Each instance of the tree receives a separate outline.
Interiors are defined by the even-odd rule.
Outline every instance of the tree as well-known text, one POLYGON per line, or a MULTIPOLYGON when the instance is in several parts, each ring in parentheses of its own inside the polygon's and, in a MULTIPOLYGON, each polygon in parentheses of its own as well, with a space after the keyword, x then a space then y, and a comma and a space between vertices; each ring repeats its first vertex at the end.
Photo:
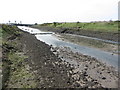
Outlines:
POLYGON ((9 23, 10 25, 10 20, 9 23))
POLYGON ((77 24, 81 22, 77 21, 77 24))
POLYGON ((37 25, 37 23, 34 24, 37 25))
POLYGON ((54 22, 53 23, 56 28, 56 24, 58 23, 54 22))

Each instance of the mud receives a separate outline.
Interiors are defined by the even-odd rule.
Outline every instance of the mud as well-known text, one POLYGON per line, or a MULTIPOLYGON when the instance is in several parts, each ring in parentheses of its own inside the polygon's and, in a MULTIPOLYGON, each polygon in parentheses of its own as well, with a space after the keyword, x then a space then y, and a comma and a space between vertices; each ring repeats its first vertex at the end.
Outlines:
POLYGON ((29 56, 27 61, 28 61, 29 64, 31 68, 32 73, 33 71, 35 75, 35 77, 36 75, 35 80, 37 80, 38 86, 37 84, 37 88, 42 88, 59 87, 63 88, 64 87, 71 87, 72 83, 67 83, 70 82, 70 75, 68 78, 68 71, 72 69, 73 68, 68 67, 63 63, 62 63, 61 59, 57 58, 50 50, 51 47, 46 44, 42 42, 41 42, 35 38, 36 37, 27 33, 23 33, 21 38, 20 41, 23 45, 22 46, 24 50, 25 54, 29 56))
POLYGON ((79 45, 82 45, 87 46, 93 48, 94 48, 105 51, 110 52, 114 54, 119 54, 118 49, 118 44, 113 44, 102 41, 90 39, 82 37, 76 36, 78 35, 75 35, 71 34, 73 35, 69 34, 61 34, 56 36, 60 37, 63 41, 67 41, 75 43, 79 45))
POLYGON ((104 63, 103 63, 92 57, 78 53, 74 53, 69 49, 71 48, 65 47, 57 47, 52 49, 54 50, 52 51, 57 51, 55 52, 54 53, 59 56, 58 57, 62 58, 63 61, 68 61, 68 63, 69 63, 75 68, 69 73, 73 76, 71 77, 76 81, 73 83, 79 83, 77 84, 83 87, 92 88, 97 88, 95 87, 101 88, 99 87, 110 88, 117 88, 118 86, 118 73, 116 69, 115 71, 115 68, 111 66, 108 66, 104 63))
POLYGON ((70 87, 78 88, 76 87, 83 88, 117 88, 118 84, 118 74, 116 70, 112 67, 110 66, 108 67, 104 64, 100 62, 96 59, 88 56, 76 53, 73 53, 70 49, 65 47, 61 48, 55 47, 57 48, 54 48, 36 39, 34 36, 27 33, 23 33, 20 41, 24 46, 24 51, 29 57, 28 61, 32 71, 35 72, 36 76, 36 78, 38 85, 37 87, 40 88, 57 87, 61 88, 65 87, 69 88, 70 87), (66 60, 70 60, 73 61, 73 63, 71 63, 68 61, 66 60), (75 60, 77 63, 78 64, 74 64, 74 62, 75 60))
MULTIPOLYGON (((99 62, 94 58, 84 55, 76 53, 73 53, 70 49, 65 47, 61 48, 55 47, 57 48, 53 48, 53 47, 46 44, 45 43, 38 40, 37 40, 35 36, 25 32, 21 32, 20 37, 17 41, 18 47, 17 49, 23 52, 25 56, 26 55, 29 57, 24 61, 29 65, 30 69, 30 72, 34 74, 35 77, 34 78, 30 78, 27 80, 33 80, 35 81, 37 85, 36 88, 117 88, 118 76, 117 71, 112 67, 108 67, 104 64, 99 62), (75 65, 75 61, 77 62, 75 65)), ((22 82, 22 80, 15 81, 17 82, 19 86, 19 82, 22 82)), ((15 42, 13 38, 9 38, 13 41, 11 42, 15 42)))
POLYGON ((63 33, 74 34, 87 36, 92 37, 103 39, 108 40, 114 41, 118 42, 118 39, 119 33, 116 33, 112 32, 114 33, 110 32, 104 32, 89 30, 84 30, 77 28, 56 28, 41 26, 33 26, 31 27, 36 28, 46 31, 52 31, 58 33, 63 33))

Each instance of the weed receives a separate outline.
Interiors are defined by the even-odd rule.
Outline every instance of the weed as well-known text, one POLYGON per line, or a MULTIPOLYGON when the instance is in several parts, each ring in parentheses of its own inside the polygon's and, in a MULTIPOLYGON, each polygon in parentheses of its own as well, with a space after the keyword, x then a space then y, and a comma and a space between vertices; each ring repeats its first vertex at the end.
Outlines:
MULTIPOLYGON (((102 22, 94 22, 84 23, 80 22, 66 23, 56 23, 58 22, 50 23, 45 23, 40 25, 43 26, 48 26, 53 27, 57 27, 60 28, 58 27, 66 28, 78 28, 78 27, 83 30, 90 30, 94 31, 109 32, 118 32, 118 22, 114 21, 108 21, 110 22, 104 21, 102 22)), ((74 30, 76 29, 72 29, 74 30)))

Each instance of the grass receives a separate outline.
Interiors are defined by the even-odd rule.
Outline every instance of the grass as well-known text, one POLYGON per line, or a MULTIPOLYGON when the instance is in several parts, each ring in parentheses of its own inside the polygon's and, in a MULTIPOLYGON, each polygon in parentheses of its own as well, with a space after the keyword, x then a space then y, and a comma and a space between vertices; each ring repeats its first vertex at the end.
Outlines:
POLYGON ((0 27, 0 46, 2 43, 2 29, 0 27))
POLYGON ((2 29, 0 28, 1 29, 0 32, 2 32, 3 40, 2 45, 4 52, 3 57, 6 57, 2 59, 3 61, 3 66, 2 64, 4 72, 3 73, 3 88, 30 88, 35 88, 36 86, 35 80, 31 80, 31 79, 35 79, 33 78, 35 77, 33 73, 30 73, 30 68, 29 66, 25 61, 28 57, 24 55, 24 53, 21 47, 21 51, 18 47, 20 46, 18 46, 19 44, 19 40, 16 39, 19 39, 19 34, 21 33, 16 26, 2 25, 2 29), (9 40, 7 39, 11 37, 15 37, 15 39, 11 40, 9 40))
POLYGON ((16 53, 14 53, 10 52, 8 55, 8 59, 12 61, 10 62, 14 64, 10 65, 12 66, 10 67, 15 69, 16 67, 16 69, 20 67, 18 66, 22 67, 19 65, 22 65, 23 60, 24 62, 25 57, 23 55, 22 57, 20 56, 16 53))
POLYGON ((2 58, 1 60, 2 56, 2 46, 1 48, 2 44, 2 28, 0 28, 0 90, 2 87, 2 75, 1 77, 2 71, 1 73, 2 67, 2 58))
POLYGON ((0 28, 0 38, 2 38, 2 28, 0 28))
POLYGON ((81 22, 67 23, 56 23, 58 22, 50 23, 46 23, 39 25, 42 26, 46 26, 55 27, 60 28, 58 27, 67 28, 75 28, 83 30, 91 30, 95 31, 108 32, 117 32, 118 30, 118 21, 106 21, 102 22, 95 22, 85 23, 81 22))
POLYGON ((4 88, 5 87, 10 88, 35 88, 36 86, 36 84, 34 80, 29 80, 32 79, 35 77, 34 74, 30 73, 30 69, 28 64, 24 62, 26 61, 25 60, 29 57, 27 56, 25 56, 23 52, 20 52, 20 51, 16 49, 17 44, 13 44, 9 42, 4 42, 3 45, 3 47, 10 48, 8 47, 13 47, 12 49, 8 49, 10 50, 6 53, 7 59, 4 61, 3 59, 3 68, 4 66, 3 70, 5 70, 4 75, 3 73, 4 78, 3 76, 3 81, 5 84, 4 88), (8 81, 7 82, 7 83, 4 82, 8 81), (7 74, 7 78, 6 76, 7 74))
POLYGON ((17 35, 21 33, 20 31, 19 33, 19 29, 15 26, 12 26, 3 24, 2 27, 2 35, 3 39, 12 35, 17 35))
POLYGON ((10 77, 8 85, 8 87, 13 88, 32 88, 36 87, 36 85, 34 81, 35 80, 30 81, 29 79, 33 79, 34 78, 34 75, 28 71, 29 67, 30 66, 22 64, 26 58, 27 58, 29 57, 22 55, 24 54, 19 52, 15 53, 12 53, 12 52, 8 54, 8 58, 11 62, 12 64, 10 65, 11 69, 10 70, 11 74, 10 72, 10 77))

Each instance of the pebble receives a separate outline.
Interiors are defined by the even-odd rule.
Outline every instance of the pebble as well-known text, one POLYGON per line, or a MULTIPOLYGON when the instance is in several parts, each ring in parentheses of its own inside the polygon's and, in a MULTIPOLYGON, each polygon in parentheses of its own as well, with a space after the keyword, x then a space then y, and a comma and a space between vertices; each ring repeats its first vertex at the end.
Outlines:
POLYGON ((76 82, 74 85, 76 87, 81 87, 81 85, 80 84, 76 82))
POLYGON ((107 77, 103 77, 101 78, 105 80, 106 78, 107 77))

